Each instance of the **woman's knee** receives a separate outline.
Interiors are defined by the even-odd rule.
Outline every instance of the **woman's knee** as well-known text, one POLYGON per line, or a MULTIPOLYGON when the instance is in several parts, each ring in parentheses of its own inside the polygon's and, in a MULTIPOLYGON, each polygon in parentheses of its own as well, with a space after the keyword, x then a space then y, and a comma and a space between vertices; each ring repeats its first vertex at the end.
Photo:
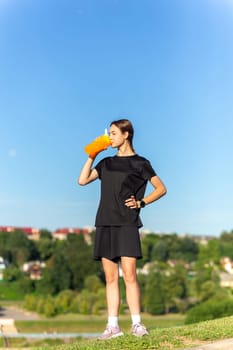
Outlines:
POLYGON ((118 275, 114 273, 109 273, 105 274, 105 280, 107 284, 117 284, 118 282, 118 275))
POLYGON ((107 284, 118 283, 119 273, 118 266, 119 265, 107 259, 103 258, 102 261, 103 268, 105 276, 105 280, 107 284))
POLYGON ((123 278, 126 284, 130 283, 134 283, 137 282, 137 276, 135 272, 134 271, 130 271, 130 272, 123 271, 123 278))

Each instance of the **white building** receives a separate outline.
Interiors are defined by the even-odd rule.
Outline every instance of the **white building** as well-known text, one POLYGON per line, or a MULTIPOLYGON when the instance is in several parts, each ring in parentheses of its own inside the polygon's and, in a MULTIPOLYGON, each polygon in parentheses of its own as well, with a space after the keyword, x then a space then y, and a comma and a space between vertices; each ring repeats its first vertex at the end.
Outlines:
POLYGON ((3 258, 0 256, 0 280, 3 280, 3 274, 5 267, 6 269, 6 264, 3 258))

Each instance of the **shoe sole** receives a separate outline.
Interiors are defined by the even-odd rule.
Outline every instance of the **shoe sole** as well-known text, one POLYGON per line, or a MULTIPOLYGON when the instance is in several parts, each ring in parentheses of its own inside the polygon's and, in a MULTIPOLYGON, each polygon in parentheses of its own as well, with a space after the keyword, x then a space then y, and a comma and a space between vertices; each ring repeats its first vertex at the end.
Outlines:
POLYGON ((103 338, 98 338, 98 340, 107 340, 119 337, 119 336, 123 336, 125 334, 123 332, 119 332, 119 333, 109 336, 111 337, 103 338))

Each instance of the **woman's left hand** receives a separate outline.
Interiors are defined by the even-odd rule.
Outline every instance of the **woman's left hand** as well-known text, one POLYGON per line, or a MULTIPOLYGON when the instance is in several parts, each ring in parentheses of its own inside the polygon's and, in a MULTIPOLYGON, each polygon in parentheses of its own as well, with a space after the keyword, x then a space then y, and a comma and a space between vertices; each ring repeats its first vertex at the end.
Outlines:
POLYGON ((131 209, 138 209, 138 206, 136 198, 135 198, 133 194, 131 197, 125 200, 125 205, 131 209))

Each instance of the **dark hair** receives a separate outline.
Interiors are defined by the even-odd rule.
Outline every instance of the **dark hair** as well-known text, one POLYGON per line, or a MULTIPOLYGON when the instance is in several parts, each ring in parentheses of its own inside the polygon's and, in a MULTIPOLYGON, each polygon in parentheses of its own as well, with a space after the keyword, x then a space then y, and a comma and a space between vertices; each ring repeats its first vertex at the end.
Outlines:
POLYGON ((127 132, 128 132, 128 138, 127 138, 131 147, 133 151, 135 151, 133 146, 133 142, 134 130, 132 123, 127 119, 120 119, 111 122, 110 126, 114 125, 120 129, 122 133, 127 132))

